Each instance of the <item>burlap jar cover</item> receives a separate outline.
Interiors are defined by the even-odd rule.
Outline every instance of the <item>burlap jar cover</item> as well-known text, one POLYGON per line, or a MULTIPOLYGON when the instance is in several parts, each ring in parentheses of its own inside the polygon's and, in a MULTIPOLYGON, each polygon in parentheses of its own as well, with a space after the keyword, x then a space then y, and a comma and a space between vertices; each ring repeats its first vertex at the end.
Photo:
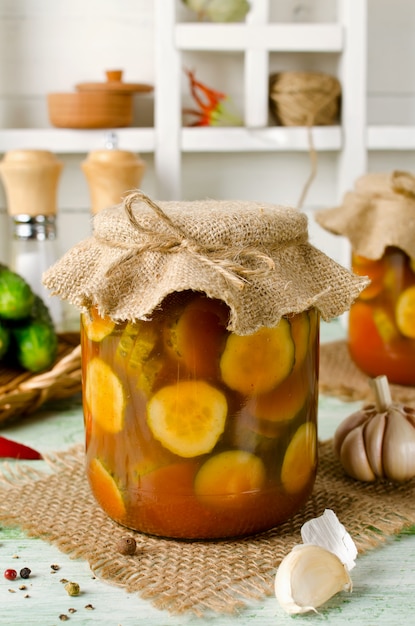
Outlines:
POLYGON ((52 291, 85 312, 94 304, 100 313, 116 321, 147 319, 169 293, 187 290, 202 291, 209 297, 223 300, 230 308, 229 330, 239 334, 251 334, 263 326, 274 327, 283 315, 301 312, 313 306, 318 308, 323 319, 327 320, 344 312, 367 284, 366 279, 358 277, 336 263, 308 242, 307 217, 296 209, 260 203, 229 201, 161 202, 157 204, 139 191, 127 197, 121 205, 104 210, 95 216, 93 235, 72 248, 44 274, 44 283, 52 291))
POLYGON ((355 253, 372 260, 380 259, 388 246, 394 246, 400 248, 411 258, 415 258, 415 177, 408 172, 394 171, 390 173, 370 173, 361 177, 356 181, 354 190, 346 193, 341 206, 316 212, 316 220, 322 227, 335 234, 344 236, 348 238, 355 253))

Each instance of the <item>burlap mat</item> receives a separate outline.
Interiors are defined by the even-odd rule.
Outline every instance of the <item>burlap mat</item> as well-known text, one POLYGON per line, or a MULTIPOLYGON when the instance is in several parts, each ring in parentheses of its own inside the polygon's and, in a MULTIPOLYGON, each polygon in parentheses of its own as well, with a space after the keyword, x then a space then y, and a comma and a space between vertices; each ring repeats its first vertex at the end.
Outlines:
POLYGON ((362 484, 345 477, 332 452, 331 442, 320 443, 320 465, 314 492, 305 508, 290 521, 273 530, 251 538, 219 542, 188 542, 158 539, 134 533, 139 547, 135 556, 121 556, 114 547, 117 539, 130 533, 110 520, 94 502, 84 475, 82 446, 47 457, 52 472, 43 473, 26 466, 3 466, 0 485, 0 519, 4 524, 21 526, 28 534, 47 540, 71 556, 86 559, 97 576, 152 601, 156 607, 178 614, 188 611, 200 615, 214 611, 218 613, 231 613, 251 602, 272 594, 276 567, 294 544, 301 542, 300 527, 308 519, 321 515, 327 507, 332 509, 351 534, 360 553, 380 545, 387 537, 415 523, 415 480, 398 487, 386 483, 362 484))
MULTIPOLYGON (((368 384, 368 376, 359 369, 352 361, 349 354, 346 341, 340 340, 334 342, 322 343, 320 347, 320 363, 319 386, 320 392, 327 395, 336 396, 345 401, 356 401, 360 400, 374 402, 373 392, 368 384)), ((393 401, 400 402, 406 404, 415 404, 415 387, 390 384, 390 389, 393 401)))

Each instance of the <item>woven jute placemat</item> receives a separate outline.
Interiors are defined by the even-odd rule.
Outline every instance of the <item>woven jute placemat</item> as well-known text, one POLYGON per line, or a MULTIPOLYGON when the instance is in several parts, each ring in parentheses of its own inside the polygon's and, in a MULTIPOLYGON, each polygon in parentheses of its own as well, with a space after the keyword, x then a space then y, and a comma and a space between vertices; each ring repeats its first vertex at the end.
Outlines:
MULTIPOLYGON (((359 400, 373 402, 373 392, 368 383, 368 376, 359 369, 353 362, 350 357, 346 341, 340 340, 332 342, 322 343, 320 347, 320 363, 319 386, 320 392, 327 395, 334 396, 346 401, 357 401, 359 400)), ((415 403, 415 387, 390 384, 390 389, 393 401, 411 405, 415 403)))
POLYGON ((94 502, 84 473, 83 447, 78 445, 65 452, 48 456, 50 471, 42 472, 25 465, 11 466, 4 465, 0 478, 0 520, 5 524, 22 528, 31 536, 39 537, 54 544, 63 552, 75 557, 86 559, 95 575, 151 601, 157 607, 176 614, 192 612, 198 615, 235 612, 255 600, 259 601, 272 594, 275 573, 279 563, 295 544, 301 542, 300 529, 304 522, 323 513, 326 508, 332 509, 353 537, 360 553, 381 545, 389 536, 415 524, 415 480, 398 487, 388 483, 364 484, 345 477, 341 467, 335 458, 330 441, 319 444, 319 471, 313 494, 304 509, 283 525, 257 536, 238 540, 206 542, 191 542, 160 539, 133 532, 138 548, 135 556, 121 556, 115 548, 116 541, 130 532, 110 520, 94 502))

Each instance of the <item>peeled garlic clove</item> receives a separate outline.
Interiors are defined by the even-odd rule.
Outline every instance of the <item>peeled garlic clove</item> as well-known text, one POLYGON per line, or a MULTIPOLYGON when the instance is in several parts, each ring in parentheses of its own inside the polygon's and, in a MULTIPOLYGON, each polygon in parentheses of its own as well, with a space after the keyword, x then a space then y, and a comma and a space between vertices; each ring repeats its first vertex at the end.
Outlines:
POLYGON ((314 611, 326 602, 333 596, 343 590, 352 591, 352 582, 346 567, 335 554, 319 546, 308 544, 294 546, 292 551, 285 557, 278 568, 275 580, 275 594, 279 603, 288 614, 299 614, 314 611))
POLYGON ((378 413, 371 420, 367 422, 364 433, 364 440, 366 453, 369 464, 376 477, 383 477, 384 471, 382 460, 382 453, 384 436, 386 425, 386 413, 378 413))
POLYGON ((353 478, 363 481, 368 482, 374 481, 376 477, 371 467, 366 453, 365 444, 363 433, 364 426, 362 425, 349 432, 343 441, 340 451, 340 460, 346 473, 353 478))
POLYGON ((383 449, 383 469, 385 477, 393 481, 399 482, 403 482, 415 476, 415 430, 411 422, 405 418, 399 410, 395 409, 390 409, 385 433, 383 449))

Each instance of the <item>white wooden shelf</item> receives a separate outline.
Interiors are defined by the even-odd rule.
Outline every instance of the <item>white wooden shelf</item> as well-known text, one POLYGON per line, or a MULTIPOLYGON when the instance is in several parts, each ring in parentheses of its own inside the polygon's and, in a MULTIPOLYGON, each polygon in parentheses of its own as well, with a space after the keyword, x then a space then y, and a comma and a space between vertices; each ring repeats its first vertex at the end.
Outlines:
POLYGON ((198 24, 180 23, 175 26, 174 33, 174 43, 178 50, 207 51, 245 51, 251 49, 273 52, 326 52, 339 53, 343 48, 343 30, 340 24, 277 24, 273 23, 263 24, 198 24))
POLYGON ((54 128, 32 129, 0 129, 0 144, 2 152, 17 149, 46 149, 58 154, 81 154, 104 147, 106 135, 113 131, 117 136, 119 147, 124 150, 137 151, 141 153, 152 153, 155 148, 155 132, 153 128, 130 128, 83 130, 61 129, 54 128))
MULTIPOLYGON (((209 127, 185 128, 181 130, 181 151, 186 152, 251 152, 286 151, 309 151, 310 147, 307 127, 280 127, 275 127, 252 129, 239 127, 213 128, 209 127)), ((338 125, 329 127, 313 127, 312 132, 313 143, 316 150, 336 151, 341 149, 342 141, 341 129, 338 125)))
POLYGON ((367 146, 368 150, 398 151, 403 150, 415 151, 415 126, 402 126, 379 125, 375 126, 369 126, 367 130, 367 146))
MULTIPOLYGON (((182 128, 180 132, 180 144, 182 152, 242 152, 309 151, 308 129, 301 127, 282 127, 276 126, 261 128, 225 127, 182 128)), ((49 128, 45 129, 0 129, 0 144, 3 152, 19 148, 47 149, 59 154, 82 154, 103 147, 106 135, 111 129, 87 130, 77 130, 49 128)), ((405 126, 377 125, 368 126, 366 136, 366 147, 368 151, 415 151, 415 126, 405 126)), ((121 149, 153 154, 155 148, 155 130, 151 128, 121 128, 112 130, 117 136, 121 149)), ((342 147, 342 130, 340 126, 313 127, 312 132, 314 148, 318 151, 340 151, 342 147)))

